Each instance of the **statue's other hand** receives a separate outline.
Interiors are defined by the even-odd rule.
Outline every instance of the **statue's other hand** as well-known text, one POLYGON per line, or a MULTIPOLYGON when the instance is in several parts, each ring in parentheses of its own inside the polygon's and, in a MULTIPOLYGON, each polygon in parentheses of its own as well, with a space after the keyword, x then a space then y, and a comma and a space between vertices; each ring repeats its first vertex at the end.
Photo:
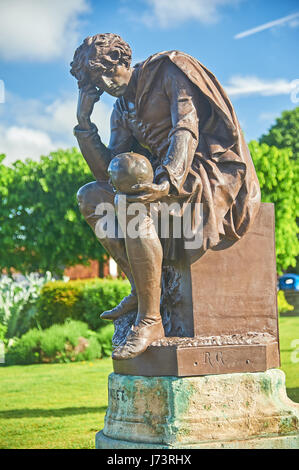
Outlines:
POLYGON ((79 93, 77 109, 77 118, 79 126, 83 128, 89 128, 91 124, 90 119, 95 103, 99 100, 101 95, 103 91, 98 89, 92 85, 87 85, 79 89, 79 93))
POLYGON ((129 203, 136 202, 147 203, 159 201, 161 199, 169 193, 170 185, 169 181, 165 180, 160 184, 149 184, 151 183, 143 184, 137 184, 132 187, 133 190, 136 191, 136 194, 127 195, 127 200, 129 203))

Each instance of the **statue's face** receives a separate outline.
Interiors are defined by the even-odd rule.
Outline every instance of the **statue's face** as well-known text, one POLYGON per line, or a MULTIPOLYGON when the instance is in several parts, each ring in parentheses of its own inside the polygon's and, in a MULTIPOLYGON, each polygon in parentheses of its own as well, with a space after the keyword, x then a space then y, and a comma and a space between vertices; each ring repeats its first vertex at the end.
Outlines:
POLYGON ((112 71, 102 74, 96 71, 91 71, 90 75, 93 85, 97 86, 109 94, 115 97, 119 97, 124 95, 130 80, 131 72, 125 65, 117 65, 112 71))

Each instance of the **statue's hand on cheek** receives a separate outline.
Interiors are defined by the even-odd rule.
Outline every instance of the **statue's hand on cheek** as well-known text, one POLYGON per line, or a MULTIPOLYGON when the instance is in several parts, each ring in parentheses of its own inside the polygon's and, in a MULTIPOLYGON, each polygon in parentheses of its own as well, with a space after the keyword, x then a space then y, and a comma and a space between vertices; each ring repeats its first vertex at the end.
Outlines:
POLYGON ((95 86, 91 85, 87 85, 79 89, 79 94, 77 108, 77 118, 79 126, 83 129, 89 129, 91 125, 90 117, 93 111, 94 105, 99 99, 103 92, 102 90, 98 90, 95 86))

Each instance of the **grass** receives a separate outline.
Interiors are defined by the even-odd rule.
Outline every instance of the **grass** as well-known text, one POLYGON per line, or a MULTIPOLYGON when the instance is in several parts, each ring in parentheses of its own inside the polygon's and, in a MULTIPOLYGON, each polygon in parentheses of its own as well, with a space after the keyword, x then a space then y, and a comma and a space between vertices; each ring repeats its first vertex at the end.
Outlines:
POLYGON ((279 324, 280 345, 281 359, 281 369, 286 373, 286 384, 288 396, 294 401, 299 403, 299 316, 291 316, 287 317, 280 317, 279 324), (296 344, 294 344, 295 340, 297 340, 296 344))
POLYGON ((112 370, 112 362, 110 358, 88 362, 61 364, 47 364, 23 366, 0 367, 0 391, 1 395, 0 412, 0 448, 29 449, 45 448, 52 449, 67 449, 94 448, 95 433, 103 428, 105 411, 107 406, 107 376, 112 370))
MULTIPOLYGON (((0 367, 0 448, 29 448, 33 449, 44 448, 67 449, 94 448, 95 433, 103 428, 105 411, 107 406, 107 378, 112 369, 112 363, 110 358, 91 362, 0 367)), ((292 340, 299 338, 299 317, 281 317, 280 322, 280 339, 282 368, 286 375, 287 394, 294 401, 299 402, 299 363, 292 362, 292 354, 295 348, 299 349, 299 344, 292 347, 292 340)), ((297 354, 299 359, 299 350, 297 354)))

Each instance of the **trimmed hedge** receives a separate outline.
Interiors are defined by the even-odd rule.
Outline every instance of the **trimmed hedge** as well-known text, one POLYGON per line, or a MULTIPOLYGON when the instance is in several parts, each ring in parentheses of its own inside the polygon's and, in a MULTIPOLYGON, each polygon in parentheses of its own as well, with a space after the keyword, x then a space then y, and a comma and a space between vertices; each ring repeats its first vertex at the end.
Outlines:
POLYGON ((111 341, 113 333, 113 324, 104 326, 99 333, 89 330, 87 323, 72 320, 68 320, 62 325, 56 324, 47 329, 43 330, 33 329, 24 334, 20 339, 16 339, 12 346, 8 347, 5 356, 5 365, 47 363, 61 363, 95 359, 110 355, 112 351, 111 341))
POLYGON ((96 330, 107 324, 107 321, 100 319, 100 315, 103 311, 111 309, 119 303, 130 291, 130 286, 129 281, 100 279, 96 279, 68 281, 69 282, 59 281, 49 282, 43 286, 37 304, 37 312, 36 316, 37 324, 42 328, 47 328, 54 324, 62 324, 68 318, 85 321, 91 329, 96 330))

